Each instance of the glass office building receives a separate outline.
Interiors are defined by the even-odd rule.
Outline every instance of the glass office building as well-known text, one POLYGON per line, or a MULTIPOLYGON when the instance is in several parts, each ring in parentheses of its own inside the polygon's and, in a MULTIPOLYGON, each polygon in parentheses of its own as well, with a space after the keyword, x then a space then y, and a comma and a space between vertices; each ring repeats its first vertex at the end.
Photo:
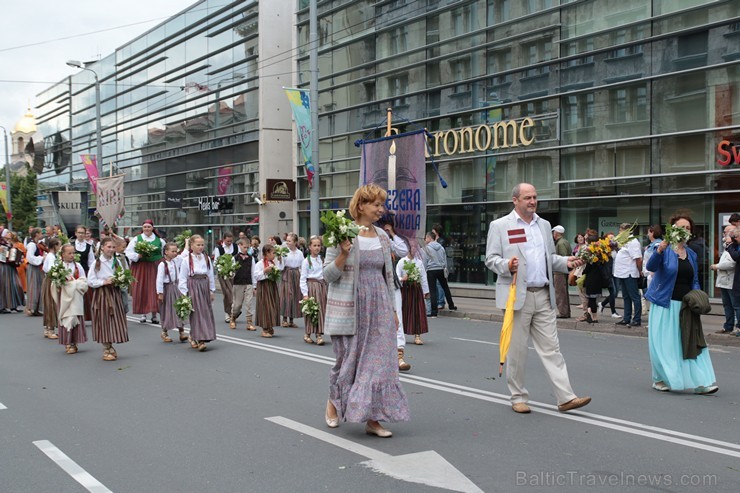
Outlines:
MULTIPOLYGON (((698 225, 696 248, 702 252, 703 287, 712 286, 706 267, 716 256, 721 214, 740 211, 740 167, 732 143, 740 144, 740 2, 710 0, 561 0, 319 0, 320 128, 321 193, 324 207, 345 207, 358 181, 359 151, 352 143, 371 134, 384 119, 386 107, 392 107, 401 131, 423 126, 433 133, 432 154, 449 186, 442 189, 429 165, 427 176, 428 224, 441 223, 446 234, 451 280, 469 285, 491 284, 492 277, 483 264, 488 223, 512 210, 511 189, 517 182, 530 182, 538 188, 540 214, 554 224, 563 224, 569 239, 589 227, 605 232, 614 230, 619 222, 638 222, 642 235, 650 224, 664 224, 675 211, 689 211, 698 225), (509 130, 509 142, 502 132, 498 149, 461 140, 482 126, 509 130), (513 127, 527 121, 525 132, 517 134, 513 127)), ((301 85, 309 81, 307 47, 309 34, 307 1, 300 1, 298 15, 298 73, 301 85)), ((307 223, 308 193, 302 183, 302 198, 298 203, 300 223, 307 223)))
MULTIPOLYGON (((705 266, 716 258, 722 216, 740 210, 740 116, 740 2, 724 0, 318 0, 321 208, 345 208, 359 181, 360 152, 354 141, 376 135, 390 106, 400 131, 424 127, 431 133, 427 180, 427 227, 440 222, 446 235, 451 279, 459 287, 485 286, 494 280, 483 264, 488 223, 511 210, 510 189, 521 180, 538 187, 540 214, 554 224, 563 224, 569 239, 589 227, 606 233, 622 222, 638 222, 642 235, 650 224, 664 224, 675 211, 688 211, 698 224, 696 247, 702 254, 704 287, 713 282, 705 266), (433 159, 449 186, 443 189, 431 169, 433 159)), ((126 175, 126 228, 138 226, 147 217, 164 228, 188 225, 199 232, 247 229, 267 235, 292 230, 309 235, 309 194, 283 86, 309 87, 308 1, 204 0, 192 6, 90 66, 101 79, 104 172, 110 163, 126 175), (260 206, 253 198, 265 192, 266 178, 296 179, 298 201, 260 206), (182 208, 167 206, 172 194, 182 195, 182 208), (213 196, 218 197, 219 211, 210 210, 213 196)), ((39 94, 36 106, 40 132, 45 136, 47 159, 39 190, 89 188, 79 155, 95 152, 94 74, 82 70, 39 94)))
MULTIPOLYGON (((89 182, 79 155, 96 153, 95 73, 100 80, 103 172, 125 173, 125 216, 119 224, 125 234, 137 230, 143 221, 150 217, 160 229, 180 231, 186 226, 203 235, 210 230, 216 239, 226 230, 248 229, 257 234, 260 220, 257 199, 261 189, 260 178, 293 178, 290 110, 280 86, 290 84, 292 36, 289 27, 294 8, 281 2, 202 0, 113 52, 39 94, 36 105, 40 132, 44 135, 46 160, 39 182, 39 194, 48 199, 47 191, 65 189, 88 192, 89 182), (281 134, 285 147, 263 152, 262 146, 271 143, 275 133, 281 134)), ((57 223, 54 203, 41 203, 43 222, 57 223)), ((90 192, 89 212, 95 211, 94 196, 90 192)))

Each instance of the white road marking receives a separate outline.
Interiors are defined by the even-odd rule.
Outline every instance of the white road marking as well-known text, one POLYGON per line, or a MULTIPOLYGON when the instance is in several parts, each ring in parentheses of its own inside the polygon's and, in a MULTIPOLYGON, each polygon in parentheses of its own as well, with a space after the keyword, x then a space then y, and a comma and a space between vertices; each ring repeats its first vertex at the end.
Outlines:
POLYGON ((400 480, 442 488, 463 493, 484 493, 480 489, 450 463, 434 451, 429 451, 393 456, 377 450, 325 432, 281 416, 264 418, 274 423, 312 437, 370 459, 360 464, 377 472, 400 480))
POLYGON ((0 405, 0 410, 4 410, 8 408, 5 406, 4 406, 1 402, 0 405))
MULTIPOLYGON (((535 401, 528 402, 533 411, 560 418, 587 423, 592 425, 676 444, 734 457, 740 457, 740 445, 732 443, 635 422, 581 411, 563 413, 557 412, 557 406, 535 401)), ((484 390, 408 374, 402 374, 399 379, 403 382, 476 399, 510 406, 511 402, 508 395, 491 392, 484 390)), ((243 346, 250 347, 327 365, 334 365, 334 358, 276 346, 260 342, 250 341, 231 336, 218 335, 218 340, 243 346)))
POLYGON ((69 474, 72 478, 83 486, 87 490, 92 493, 112 493, 110 490, 83 469, 75 462, 50 442, 45 440, 31 442, 44 453, 62 469, 69 474))
POLYGON ((494 345, 498 347, 499 343, 497 343, 486 341, 470 339, 455 337, 451 337, 450 339, 462 341, 467 342, 472 342, 490 345, 494 345))

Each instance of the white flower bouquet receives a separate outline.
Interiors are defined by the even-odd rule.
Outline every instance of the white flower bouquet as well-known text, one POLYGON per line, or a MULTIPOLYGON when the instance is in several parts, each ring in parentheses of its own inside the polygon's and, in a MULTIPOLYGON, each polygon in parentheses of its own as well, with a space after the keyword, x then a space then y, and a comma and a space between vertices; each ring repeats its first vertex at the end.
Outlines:
POLYGON ((403 268, 407 278, 405 282, 413 284, 419 284, 421 281, 421 273, 418 268, 415 262, 411 261, 404 261, 403 268))
POLYGON ((113 278, 112 284, 117 287, 121 289, 128 289, 136 280, 132 273, 129 269, 123 269, 120 265, 116 267, 113 278))
POLYGON ((360 231, 368 229, 345 217, 346 213, 343 209, 337 212, 331 211, 324 211, 321 216, 321 221, 325 226, 325 231, 323 237, 323 242, 326 247, 335 247, 347 239, 351 240, 357 237, 360 231))
POLYGON ((45 276, 49 277, 52 283, 56 287, 61 287, 65 285, 71 276, 71 272, 65 267, 60 255, 45 276))
POLYGON ((680 226, 675 226, 667 224, 665 229, 664 238, 666 242, 670 245, 672 249, 676 249, 680 243, 685 243, 691 236, 691 232, 685 228, 680 226))
POLYGON ((278 245, 274 247, 276 257, 280 257, 283 258, 287 256, 289 252, 289 251, 288 247, 280 245, 278 245))
POLYGON ((239 265, 231 254, 225 254, 220 256, 219 256, 216 262, 216 268, 217 274, 221 277, 225 279, 230 279, 234 277, 239 265))
POLYGON ((309 298, 299 301, 300 308, 302 313, 310 320, 312 324, 316 325, 318 324, 320 308, 319 304, 314 297, 309 297, 309 298))
POLYGON ((157 248, 153 243, 145 241, 136 241, 134 248, 135 252, 141 256, 142 258, 146 258, 152 255, 157 249, 157 248))
POLYGON ((275 282, 277 282, 281 277, 281 270, 277 269, 273 264, 269 269, 265 270, 265 274, 268 280, 275 282))
POLYGON ((180 296, 175 303, 175 310, 177 315, 181 320, 185 320, 189 319, 190 315, 194 310, 192 299, 188 296, 180 296))

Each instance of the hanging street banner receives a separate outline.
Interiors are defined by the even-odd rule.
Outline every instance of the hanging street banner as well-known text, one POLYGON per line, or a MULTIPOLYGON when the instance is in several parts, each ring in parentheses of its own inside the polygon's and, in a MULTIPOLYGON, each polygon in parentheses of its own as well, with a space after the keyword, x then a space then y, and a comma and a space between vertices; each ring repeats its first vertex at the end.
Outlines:
POLYGON ((426 162, 425 157, 426 137, 423 130, 378 139, 361 141, 360 185, 374 183, 388 190, 386 210, 394 215, 394 225, 396 232, 410 241, 413 250, 417 250, 423 241, 424 229, 426 225, 426 162))
POLYGON ((116 175, 105 178, 100 178, 98 181, 97 209, 95 214, 99 219, 102 226, 107 226, 114 228, 117 222, 123 215, 125 210, 124 205, 124 175, 116 175))
POLYGON ((295 121, 303 155, 309 186, 313 185, 313 177, 315 173, 314 163, 312 161, 312 132, 309 91, 304 89, 284 88, 291 106, 295 121))
POLYGON ((92 154, 81 154, 80 156, 88 177, 92 185, 93 191, 97 196, 97 189, 98 173, 96 155, 92 154))
POLYGON ((87 212, 87 192, 73 191, 57 191, 59 192, 52 192, 56 194, 56 206, 58 213, 58 218, 65 231, 74 231, 77 225, 84 224, 84 217, 87 212))
POLYGON ((9 218, 11 213, 7 199, 7 187, 6 182, 0 182, 0 204, 2 204, 4 210, 9 218))
POLYGON ((222 196, 227 194, 231 182, 232 166, 225 166, 218 169, 218 176, 217 183, 218 195, 222 196))

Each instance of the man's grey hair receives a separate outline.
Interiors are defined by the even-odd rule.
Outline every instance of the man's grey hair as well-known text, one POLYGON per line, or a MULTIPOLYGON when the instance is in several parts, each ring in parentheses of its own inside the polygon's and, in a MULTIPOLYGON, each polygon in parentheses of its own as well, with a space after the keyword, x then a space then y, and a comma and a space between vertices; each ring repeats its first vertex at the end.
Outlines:
POLYGON ((516 185, 512 190, 512 198, 519 198, 521 191, 521 186, 524 185, 528 185, 533 187, 534 189, 534 186, 528 183, 524 182, 516 185))

